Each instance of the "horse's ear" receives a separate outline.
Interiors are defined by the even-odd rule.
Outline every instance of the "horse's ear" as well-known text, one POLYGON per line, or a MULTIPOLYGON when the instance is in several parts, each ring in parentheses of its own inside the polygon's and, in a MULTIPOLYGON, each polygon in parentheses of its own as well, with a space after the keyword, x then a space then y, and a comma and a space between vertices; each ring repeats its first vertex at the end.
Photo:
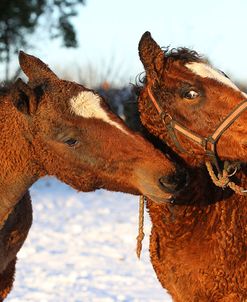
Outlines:
POLYGON ((34 89, 31 88, 25 83, 20 79, 17 79, 13 86, 12 95, 12 100, 13 104, 17 109, 19 111, 26 115, 31 115, 35 113, 37 109, 38 105, 38 99, 36 96, 34 89))
POLYGON ((159 45, 155 42, 151 36, 150 31, 149 33, 148 31, 143 34, 139 43, 139 55, 142 62, 144 66, 148 79, 153 80, 158 76, 162 70, 164 66, 165 57, 163 52, 159 45))
POLYGON ((19 55, 19 63, 22 70, 27 76, 31 82, 41 82, 50 79, 57 79, 57 77, 53 71, 43 62, 39 59, 34 56, 30 55, 27 54, 20 50, 19 55))

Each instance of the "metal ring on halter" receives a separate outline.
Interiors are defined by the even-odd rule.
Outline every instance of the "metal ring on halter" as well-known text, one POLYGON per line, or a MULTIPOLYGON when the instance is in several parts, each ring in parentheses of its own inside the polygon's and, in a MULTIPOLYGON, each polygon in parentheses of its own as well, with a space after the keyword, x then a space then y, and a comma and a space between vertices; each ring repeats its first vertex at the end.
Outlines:
POLYGON ((238 168, 236 166, 235 169, 231 174, 228 174, 228 177, 233 177, 231 176, 235 175, 238 170, 238 168))

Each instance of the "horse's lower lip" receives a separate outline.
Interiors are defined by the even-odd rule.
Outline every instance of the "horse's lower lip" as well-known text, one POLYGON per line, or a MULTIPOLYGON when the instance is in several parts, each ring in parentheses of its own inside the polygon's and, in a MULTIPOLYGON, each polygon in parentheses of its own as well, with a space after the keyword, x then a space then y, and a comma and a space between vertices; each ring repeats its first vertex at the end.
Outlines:
POLYGON ((174 201, 174 196, 171 195, 165 198, 160 197, 152 195, 147 195, 145 196, 155 202, 160 203, 173 203, 174 201))

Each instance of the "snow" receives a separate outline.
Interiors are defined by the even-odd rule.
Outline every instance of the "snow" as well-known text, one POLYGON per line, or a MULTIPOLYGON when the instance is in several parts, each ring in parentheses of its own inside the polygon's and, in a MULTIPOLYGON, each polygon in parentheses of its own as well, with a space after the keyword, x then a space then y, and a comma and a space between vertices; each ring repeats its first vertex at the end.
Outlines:
POLYGON ((165 302, 170 302, 171 298, 160 285, 150 263, 148 249, 148 240, 150 232, 150 222, 146 213, 145 218, 145 235, 141 260, 137 259, 135 252, 138 226, 138 197, 120 193, 115 193, 102 190, 90 193, 79 193, 53 178, 44 178, 35 184, 31 189, 33 203, 34 221, 27 240, 19 253, 14 288, 5 301, 10 302, 57 302, 165 302))

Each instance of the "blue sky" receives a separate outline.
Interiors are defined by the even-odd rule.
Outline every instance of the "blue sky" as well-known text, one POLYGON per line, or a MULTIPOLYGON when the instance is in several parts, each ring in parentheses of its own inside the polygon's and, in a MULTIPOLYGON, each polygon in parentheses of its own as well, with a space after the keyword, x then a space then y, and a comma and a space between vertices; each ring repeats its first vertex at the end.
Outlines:
POLYGON ((79 49, 71 50, 61 48, 61 41, 49 42, 43 31, 38 41, 37 48, 28 51, 38 56, 59 73, 66 70, 76 76, 78 65, 83 73, 89 63, 102 74, 106 74, 109 67, 115 72, 115 77, 126 83, 134 80, 136 75, 143 70, 138 55, 138 42, 141 36, 146 30, 150 31, 157 42, 162 46, 186 46, 206 55, 216 67, 224 71, 234 79, 247 82, 247 39, 246 35, 247 23, 247 0, 209 0, 205 1, 195 0, 178 1, 155 0, 87 0, 86 5, 80 9, 78 17, 74 19, 80 45, 79 49))

